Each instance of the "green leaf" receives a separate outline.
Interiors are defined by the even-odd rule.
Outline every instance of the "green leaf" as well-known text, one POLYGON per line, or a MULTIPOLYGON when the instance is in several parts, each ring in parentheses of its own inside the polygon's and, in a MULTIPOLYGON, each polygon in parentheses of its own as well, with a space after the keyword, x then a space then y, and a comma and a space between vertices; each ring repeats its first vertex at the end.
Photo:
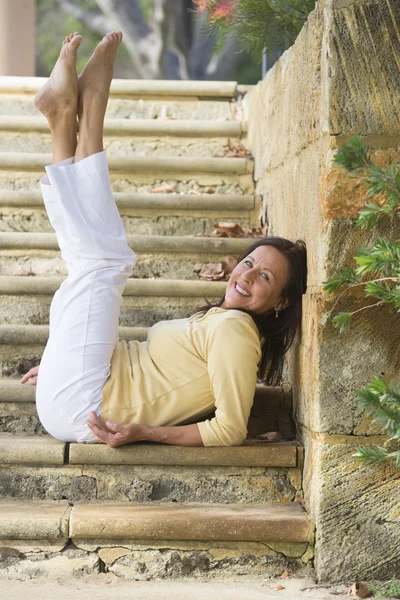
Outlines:
POLYGON ((361 136, 357 135, 352 137, 347 144, 343 144, 338 150, 334 158, 334 163, 339 166, 340 166, 352 174, 360 171, 372 166, 369 156, 369 148, 363 142, 361 136))
POLYGON ((337 270, 335 276, 329 280, 323 282, 323 289, 331 293, 335 291, 344 285, 350 286, 359 283, 360 279, 353 268, 347 266, 342 270, 337 270))
POLYGON ((351 318, 351 313, 347 312, 341 312, 339 313, 333 317, 332 321, 335 327, 339 328, 339 332, 342 333, 346 327, 350 324, 351 318))
POLYGON ((328 312, 323 313, 322 317, 320 320, 320 324, 323 326, 325 326, 327 323, 331 315, 331 311, 326 311, 328 312))

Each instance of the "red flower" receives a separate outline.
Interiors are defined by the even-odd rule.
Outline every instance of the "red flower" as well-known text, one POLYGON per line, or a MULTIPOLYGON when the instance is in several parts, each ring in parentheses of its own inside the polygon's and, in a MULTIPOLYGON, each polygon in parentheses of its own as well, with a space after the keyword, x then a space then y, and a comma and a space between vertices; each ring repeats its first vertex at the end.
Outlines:
POLYGON ((198 7, 196 8, 197 12, 202 12, 206 10, 207 8, 207 0, 193 0, 193 4, 194 4, 198 7))
POLYGON ((209 19, 211 23, 216 21, 222 19, 227 23, 232 19, 233 15, 238 3, 238 0, 220 0, 212 11, 210 15, 210 19, 209 19))

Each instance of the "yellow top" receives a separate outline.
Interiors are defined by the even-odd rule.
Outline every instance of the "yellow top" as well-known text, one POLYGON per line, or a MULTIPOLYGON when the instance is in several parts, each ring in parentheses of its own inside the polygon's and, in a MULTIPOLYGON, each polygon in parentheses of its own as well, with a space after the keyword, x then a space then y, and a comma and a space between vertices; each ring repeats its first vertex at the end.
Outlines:
POLYGON ((150 426, 183 424, 205 416, 215 408, 215 418, 197 423, 204 446, 223 446, 240 445, 247 436, 247 424, 255 392, 257 368, 261 355, 260 339, 256 325, 249 315, 240 311, 213 307, 206 314, 198 313, 189 318, 159 322, 150 328, 147 342, 117 341, 111 363, 111 373, 103 389, 100 417, 102 421, 112 420, 123 424, 138 423, 150 426))

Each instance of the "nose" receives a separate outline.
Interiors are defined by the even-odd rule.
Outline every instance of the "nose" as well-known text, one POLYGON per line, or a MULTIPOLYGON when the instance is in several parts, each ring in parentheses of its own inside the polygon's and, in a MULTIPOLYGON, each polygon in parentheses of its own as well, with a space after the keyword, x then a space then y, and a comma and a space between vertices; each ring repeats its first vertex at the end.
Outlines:
POLYGON ((242 274, 242 278, 243 282, 245 282, 249 284, 252 284, 254 279, 254 269, 249 269, 242 274))

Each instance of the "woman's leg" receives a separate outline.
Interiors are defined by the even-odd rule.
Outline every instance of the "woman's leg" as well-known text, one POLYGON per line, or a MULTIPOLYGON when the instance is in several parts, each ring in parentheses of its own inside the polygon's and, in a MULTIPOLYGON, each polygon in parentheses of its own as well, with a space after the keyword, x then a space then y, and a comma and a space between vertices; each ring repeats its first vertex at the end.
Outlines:
MULTIPOLYGON (((98 141, 92 145, 89 129, 83 126, 76 152, 81 152, 74 164, 55 164, 45 168, 51 187, 42 183, 42 189, 52 187, 52 198, 45 189, 44 198, 46 209, 51 207, 56 234, 65 240, 61 255, 66 261, 69 274, 53 298, 50 314, 50 336, 40 365, 36 392, 37 410, 41 421, 50 434, 61 440, 94 442, 95 438, 86 423, 90 411, 99 412, 102 389, 109 375, 111 358, 118 335, 119 314, 126 280, 132 273, 136 254, 128 247, 125 231, 111 191, 107 162, 98 141)), ((91 125, 97 133, 101 132, 116 49, 120 41, 120 34, 110 34, 103 40, 88 63, 86 74, 90 74, 91 85, 98 86, 103 96, 103 113, 89 103, 92 95, 85 93, 85 78, 81 83, 80 91, 83 95, 81 115, 84 125, 85 114, 90 115, 91 125)), ((56 131, 62 131, 63 116, 58 109, 58 123, 53 110, 51 125, 57 147, 62 147, 56 131)), ((65 82, 70 88, 70 72, 64 71, 65 82)), ((53 89, 53 104, 57 102, 58 96, 54 97, 53 89)), ((59 151, 58 159, 65 158, 59 151)))

